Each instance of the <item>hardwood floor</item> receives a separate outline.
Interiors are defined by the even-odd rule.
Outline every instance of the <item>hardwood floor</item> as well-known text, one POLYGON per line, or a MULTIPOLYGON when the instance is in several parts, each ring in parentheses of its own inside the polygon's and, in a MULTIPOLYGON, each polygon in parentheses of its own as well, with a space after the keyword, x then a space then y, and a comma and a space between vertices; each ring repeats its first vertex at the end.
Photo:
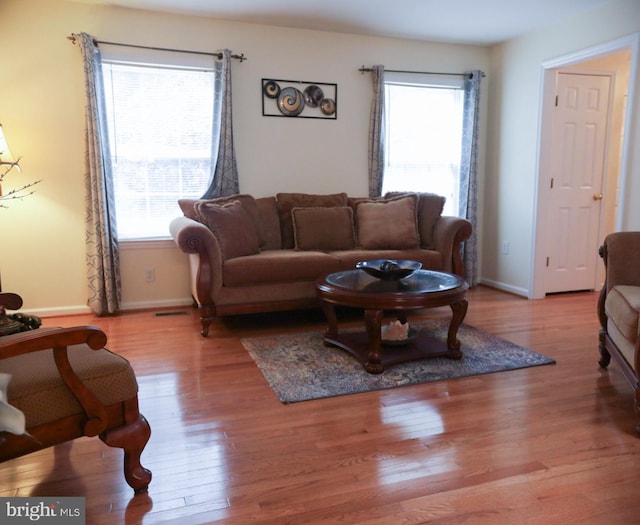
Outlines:
MULTIPOLYGON (((640 524, 640 438, 636 436, 632 394, 614 363, 606 372, 598 368, 598 328, 595 293, 563 294, 533 302, 481 286, 470 291, 467 323, 554 358, 558 364, 375 392, 285 405, 280 403, 239 341, 242 336, 305 330, 324 331, 321 311, 248 316, 213 323, 209 338, 200 337, 198 317, 190 308, 161 312, 133 312, 106 319, 83 316, 44 319, 44 326, 94 324, 106 330, 110 348, 131 360, 139 380, 141 410, 152 426, 152 437, 143 455, 143 465, 154 472, 148 495, 134 497, 122 474, 121 451, 89 438, 0 464, 0 496, 86 496, 87 524, 226 523, 293 523, 390 524, 413 523, 466 524, 640 524)), ((449 309, 425 311, 423 316, 449 316, 449 309)), ((359 316, 350 315, 350 323, 361 323, 359 316)))

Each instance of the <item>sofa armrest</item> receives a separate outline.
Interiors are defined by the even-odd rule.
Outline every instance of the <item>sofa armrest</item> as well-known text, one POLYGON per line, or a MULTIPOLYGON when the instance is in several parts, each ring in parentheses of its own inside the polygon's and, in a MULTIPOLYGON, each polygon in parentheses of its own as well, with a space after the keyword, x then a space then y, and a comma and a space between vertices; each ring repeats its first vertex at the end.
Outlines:
POLYGON ((464 266, 461 255, 462 243, 470 237, 472 233, 472 226, 470 221, 459 217, 447 216, 441 216, 437 221, 434 228, 434 249, 442 254, 443 262, 443 271, 456 274, 464 278, 464 266))
POLYGON ((223 279, 222 267, 223 261, 219 244, 217 239, 210 229, 205 225, 187 217, 181 216, 172 220, 170 224, 170 232, 174 241, 183 252, 189 254, 190 260, 190 277, 192 295, 199 307, 213 307, 218 292, 222 285, 223 279))

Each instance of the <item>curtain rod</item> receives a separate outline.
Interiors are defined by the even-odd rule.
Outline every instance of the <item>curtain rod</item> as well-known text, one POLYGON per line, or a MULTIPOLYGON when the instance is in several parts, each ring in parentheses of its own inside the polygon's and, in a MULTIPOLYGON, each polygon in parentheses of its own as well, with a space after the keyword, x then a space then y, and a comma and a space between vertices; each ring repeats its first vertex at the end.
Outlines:
MULTIPOLYGON (((441 75, 448 76, 467 76, 473 74, 468 72, 466 73, 456 73, 438 72, 422 71, 400 70, 396 70, 386 69, 383 71, 388 72, 394 73, 417 74, 441 75)), ((370 72, 373 70, 363 65, 359 70, 361 73, 370 72)), ((480 76, 485 77, 486 75, 483 71, 480 76)))
MULTIPOLYGON (((94 38, 93 42, 97 47, 99 44, 119 46, 141 49, 170 52, 175 52, 200 55, 214 56, 221 60, 223 54, 220 52, 207 52, 186 50, 138 45, 104 41, 100 41, 94 38)), ((231 57, 242 62, 248 59, 242 52, 240 55, 232 54, 231 57)), ((77 36, 74 33, 66 37, 75 44, 77 36)))

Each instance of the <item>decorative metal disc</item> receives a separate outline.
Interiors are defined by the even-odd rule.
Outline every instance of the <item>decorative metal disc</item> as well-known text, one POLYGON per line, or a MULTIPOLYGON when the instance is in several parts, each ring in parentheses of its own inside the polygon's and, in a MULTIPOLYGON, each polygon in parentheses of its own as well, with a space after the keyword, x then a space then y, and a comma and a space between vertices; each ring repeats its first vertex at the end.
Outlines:
POLYGON ((270 80, 265 83, 263 87, 263 91, 266 97, 274 99, 277 98, 280 93, 280 87, 277 82, 270 80))
POLYGON ((286 116, 297 116, 302 112, 305 106, 304 96, 301 91, 293 87, 286 87, 280 91, 278 98, 278 106, 282 114, 286 116))
POLYGON ((336 110, 336 105, 334 100, 329 98, 324 98, 320 104, 320 108, 323 114, 327 115, 331 115, 335 114, 336 110))
POLYGON ((318 107, 324 98, 324 94, 322 90, 319 86, 311 84, 304 91, 305 101, 306 105, 313 108, 318 107))

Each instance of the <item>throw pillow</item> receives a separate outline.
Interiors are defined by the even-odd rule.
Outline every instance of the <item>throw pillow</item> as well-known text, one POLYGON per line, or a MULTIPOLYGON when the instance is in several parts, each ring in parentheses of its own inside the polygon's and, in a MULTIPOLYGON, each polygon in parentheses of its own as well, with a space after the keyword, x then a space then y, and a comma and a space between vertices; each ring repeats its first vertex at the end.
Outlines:
POLYGON ((419 238, 416 217, 416 203, 417 199, 415 195, 410 195, 405 197, 384 201, 361 202, 357 205, 356 210, 358 234, 358 240, 361 247, 365 249, 411 249, 419 247, 419 238))
POLYGON ((195 205, 196 216, 197 220, 208 226, 218 240, 222 254, 224 260, 242 256, 257 254, 260 250, 258 234, 254 223, 239 201, 233 201, 222 205, 204 201, 195 205))
POLYGON ((255 198, 255 202, 259 212, 262 229, 264 233, 264 243, 261 243, 261 250, 282 249, 281 236, 279 215, 275 196, 255 198))
POLYGON ((258 233, 261 247, 266 243, 266 233, 263 228, 263 223, 260 211, 254 197, 248 194, 237 194, 232 196, 213 198, 215 199, 179 199, 178 203, 184 215, 189 218, 197 220, 196 206, 200 203, 204 202, 219 205, 223 205, 230 202, 237 201, 240 203, 254 223, 258 233))
POLYGON ((315 250, 328 251, 353 249, 355 245, 353 214, 351 207, 345 206, 343 207, 297 207, 292 209, 292 218, 295 242, 295 249, 300 250, 315 250))
MULTIPOLYGON (((418 204, 417 208, 418 226, 420 237, 420 243, 423 248, 430 249, 434 247, 434 231, 435 225, 442 213, 446 199, 445 197, 432 193, 425 192, 423 193, 418 193, 418 204)), ((390 192, 385 195, 385 198, 391 198, 406 195, 408 193, 396 192, 390 192)))
POLYGON ((281 232, 282 248, 294 248, 295 244, 291 211, 294 207, 322 207, 347 206, 347 193, 329 194, 325 195, 319 194, 291 193, 278 193, 276 196, 279 213, 281 232))

